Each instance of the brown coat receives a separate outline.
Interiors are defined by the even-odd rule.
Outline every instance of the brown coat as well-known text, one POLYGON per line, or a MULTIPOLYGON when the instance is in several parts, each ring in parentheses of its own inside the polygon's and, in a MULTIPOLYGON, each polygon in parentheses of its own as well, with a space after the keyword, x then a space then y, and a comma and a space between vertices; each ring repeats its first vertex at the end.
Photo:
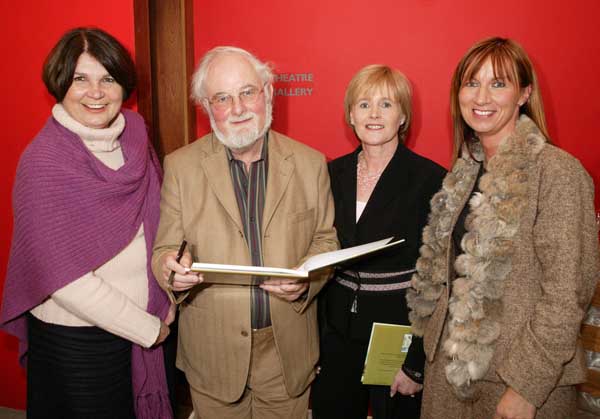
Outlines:
MULTIPOLYGON (((594 189, 591 179, 576 159, 551 145, 536 140, 540 133, 529 119, 522 117, 517 127, 517 133, 504 144, 504 154, 491 163, 501 172, 517 150, 531 153, 524 172, 512 177, 513 171, 506 170, 507 178, 482 179, 502 190, 504 195, 510 196, 512 185, 501 183, 505 179, 524 179, 523 207, 495 207, 508 225, 513 209, 518 216, 517 231, 506 243, 511 243, 507 249, 494 242, 495 250, 507 257, 507 271, 496 275, 502 280, 498 299, 484 299, 484 319, 478 325, 491 318, 499 323, 498 335, 491 347, 491 359, 481 379, 471 381, 473 396, 468 402, 460 402, 448 383, 453 374, 445 369, 451 360, 447 353, 452 350, 448 338, 451 334, 450 319, 460 316, 458 304, 449 312, 449 301, 457 301, 458 288, 465 284, 453 282, 457 272, 466 268, 454 264, 456 251, 449 234, 445 239, 445 265, 434 268, 431 277, 442 274, 444 288, 424 328, 424 344, 427 357, 423 418, 452 417, 484 417, 493 412, 504 386, 510 386, 538 408, 538 418, 566 417, 553 407, 561 405, 558 393, 570 400, 564 400, 570 407, 573 399, 563 386, 570 386, 585 381, 585 362, 578 336, 581 321, 589 304, 600 270, 597 230, 594 213, 594 189), (499 396, 491 401, 490 393, 499 396), (539 147, 534 153, 528 149, 539 147)), ((463 174, 461 190, 470 192, 480 165, 471 160, 463 174)), ((469 199, 468 192, 457 197, 455 210, 449 212, 449 231, 453 230, 459 215, 469 199)), ((467 219, 467 230, 489 231, 487 213, 482 209, 478 222, 467 219)), ((472 246, 470 254, 490 256, 481 240, 467 240, 461 245, 472 246)), ((444 188, 449 190, 457 187, 456 177, 444 182, 444 188)), ((490 270, 498 260, 491 257, 480 266, 490 270)), ((466 354, 462 352, 454 358, 459 359, 466 354)), ((483 358, 485 350, 475 355, 483 358)), ((500 264, 494 267, 502 272, 500 264)))
MULTIPOLYGON (((206 262, 251 265, 251 259, 245 239, 224 146, 210 134, 175 152, 165 158, 165 175, 161 200, 161 218, 153 255, 153 270, 159 278, 158 260, 164 252, 176 249, 184 238, 189 242, 194 260, 206 262)), ((270 130, 268 147, 269 165, 263 221, 262 247, 265 266, 282 267, 296 267, 305 257, 339 248, 333 224, 334 211, 325 157, 312 149, 270 130)), ((184 371, 191 385, 198 391, 221 401, 232 402, 240 398, 244 391, 249 369, 251 344, 250 293, 248 286, 214 285, 196 286, 180 310, 177 366, 184 371)), ((290 396, 297 396, 306 389, 314 377, 314 370, 318 357, 318 338, 315 297, 327 278, 323 277, 311 281, 308 296, 304 302, 289 303, 274 297, 270 297, 270 309, 275 342, 281 361, 286 388, 290 396)))

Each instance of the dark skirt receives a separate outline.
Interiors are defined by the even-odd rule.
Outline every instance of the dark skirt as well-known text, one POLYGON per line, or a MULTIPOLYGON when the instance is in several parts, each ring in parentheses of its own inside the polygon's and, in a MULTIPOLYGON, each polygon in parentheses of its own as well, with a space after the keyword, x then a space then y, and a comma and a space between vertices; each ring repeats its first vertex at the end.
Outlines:
POLYGON ((345 338, 332 329, 322 336, 321 344, 320 365, 321 369, 312 385, 312 411, 314 419, 363 419, 367 417, 369 405, 374 419, 418 419, 420 415, 421 392, 417 393, 415 398, 397 393, 392 399, 389 386, 363 385, 361 380, 368 344, 345 338))
POLYGON ((97 327, 71 327, 46 323, 28 314, 28 331, 29 347, 27 355, 27 419, 47 418, 124 419, 135 418, 132 389, 131 372, 131 342, 116 336, 97 327))

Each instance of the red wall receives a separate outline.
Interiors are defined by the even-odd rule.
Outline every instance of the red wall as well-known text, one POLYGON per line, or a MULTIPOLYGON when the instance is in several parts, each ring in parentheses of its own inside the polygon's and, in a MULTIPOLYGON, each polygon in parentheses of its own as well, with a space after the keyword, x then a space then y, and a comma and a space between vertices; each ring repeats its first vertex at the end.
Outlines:
MULTIPOLYGON (((449 164, 451 150, 449 104, 449 86, 452 73, 460 58, 476 40, 495 35, 514 38, 528 51, 538 71, 551 135, 556 144, 578 157, 600 186, 600 151, 596 137, 600 132, 600 85, 597 81, 600 64, 600 3, 596 0, 578 0, 575 5, 544 0, 507 0, 489 3, 473 0, 306 0, 301 1, 243 0, 214 1, 195 0, 195 52, 197 57, 216 45, 233 45, 248 49, 272 64, 278 73, 313 73, 314 83, 278 83, 279 87, 314 87, 312 96, 277 97, 275 102, 274 127, 334 158, 351 151, 358 144, 343 120, 343 97, 346 85, 357 70, 370 63, 386 63, 403 71, 413 83, 415 119, 407 145, 445 166, 449 164)), ((210 129, 204 116, 199 114, 198 132, 203 135, 210 129)))
MULTIPOLYGON (((0 72, 3 99, 0 105, 0 124, 2 128, 3 146, 0 169, 0 195, 2 202, 0 217, 0 294, 3 286, 12 232, 11 191, 17 162, 22 151, 48 118, 54 100, 46 91, 41 79, 41 68, 48 52, 66 30, 79 26, 96 26, 106 30, 115 36, 132 51, 134 46, 133 1, 105 0, 100 4, 74 0, 57 0, 50 2, 39 2, 0 0, 1 19, 0 53, 2 57, 0 72)), ((17 340, 0 332, 0 406, 25 408, 25 374, 17 362, 17 340)))
MULTIPOLYGON (((401 69, 413 82, 415 93, 415 119, 408 143, 411 148, 447 166, 451 150, 448 104, 449 81, 454 67, 469 46, 478 39, 493 35, 513 37, 523 44, 537 67, 545 100, 551 135, 556 143, 579 158, 600 186, 600 152, 594 138, 600 131, 600 104, 594 100, 600 96, 597 74, 600 67, 600 3, 596 0, 579 0, 576 7, 563 3, 544 0, 506 0, 501 3, 484 3, 473 0, 376 0, 369 2, 354 0, 307 0, 290 2, 278 0, 231 1, 195 0, 195 48, 197 57, 213 46, 227 44, 243 47, 272 62, 278 73, 313 73, 313 82, 277 83, 276 88, 313 88, 311 96, 277 97, 274 112, 275 128, 319 149, 331 158, 347 153, 357 145, 352 133, 344 126, 342 105, 344 90, 351 76, 362 66, 372 63, 385 63, 401 69)), ((53 2, 19 2, 0 0, 2 26, 0 78, 4 92, 0 117, 5 147, 2 154, 0 194, 4 198, 0 216, 2 239, 0 243, 0 290, 4 279, 12 229, 10 194, 19 155, 47 118, 53 103, 39 79, 44 56, 65 30, 79 25, 96 25, 112 33, 132 50, 134 42, 132 1, 106 0, 100 5, 76 0, 57 0, 53 2)), ((0 333, 0 405, 24 408, 24 375, 16 363, 17 341, 0 333)), ((199 116, 199 135, 209 131, 205 116, 199 116)))

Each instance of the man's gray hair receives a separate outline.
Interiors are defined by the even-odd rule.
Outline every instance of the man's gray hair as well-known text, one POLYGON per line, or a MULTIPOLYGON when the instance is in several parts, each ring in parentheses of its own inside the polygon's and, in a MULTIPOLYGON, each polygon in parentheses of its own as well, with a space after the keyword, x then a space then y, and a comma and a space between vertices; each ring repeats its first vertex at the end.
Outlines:
POLYGON ((259 59, 249 52, 243 49, 231 46, 219 46, 210 50, 203 56, 196 69, 193 75, 191 85, 191 97, 196 103, 200 105, 205 97, 206 93, 204 84, 208 71, 213 60, 220 55, 225 54, 237 54, 247 59, 252 65, 264 84, 273 82, 273 73, 269 65, 260 61, 259 59))

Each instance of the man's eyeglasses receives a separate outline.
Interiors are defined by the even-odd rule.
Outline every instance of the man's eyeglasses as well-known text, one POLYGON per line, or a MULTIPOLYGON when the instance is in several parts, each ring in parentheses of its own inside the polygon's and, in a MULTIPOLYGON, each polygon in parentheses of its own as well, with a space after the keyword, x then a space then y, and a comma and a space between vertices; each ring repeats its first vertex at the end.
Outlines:
MULTIPOLYGON (((264 92, 265 84, 262 88, 258 88, 254 86, 250 86, 241 90, 238 94, 239 101, 246 106, 252 105, 257 102, 260 94, 264 92)), ((207 99, 210 104, 214 109, 221 110, 226 110, 230 108, 233 104, 233 96, 229 94, 225 93, 220 93, 222 94, 217 94, 207 99)))

